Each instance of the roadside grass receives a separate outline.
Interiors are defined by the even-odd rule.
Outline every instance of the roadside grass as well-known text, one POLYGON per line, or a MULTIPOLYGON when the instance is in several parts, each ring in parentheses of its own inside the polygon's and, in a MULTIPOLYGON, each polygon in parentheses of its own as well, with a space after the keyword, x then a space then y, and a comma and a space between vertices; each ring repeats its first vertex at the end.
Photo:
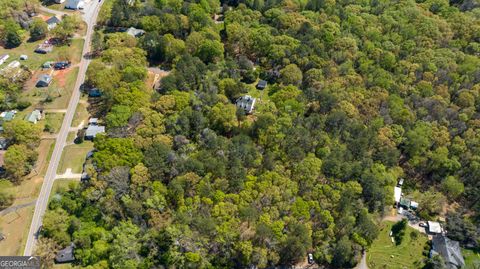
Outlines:
POLYGON ((39 54, 34 52, 34 51, 38 45, 44 42, 44 40, 41 40, 33 42, 27 42, 26 40, 19 46, 15 48, 7 49, 0 46, 0 54, 9 54, 10 56, 4 64, 0 65, 0 69, 4 67, 14 60, 18 60, 22 64, 26 66, 31 70, 35 70, 41 68, 42 64, 48 61, 55 61, 67 59, 71 60, 73 64, 79 63, 81 59, 81 54, 83 47, 84 39, 73 39, 70 46, 65 45, 59 47, 55 46, 52 52, 47 54, 39 54), (24 54, 28 56, 28 60, 19 60, 20 55, 24 54))
POLYGON ((475 250, 466 249, 462 249, 462 253, 464 257, 465 263, 465 269, 480 269, 480 250, 475 251, 475 250))
POLYGON ((76 137, 77 132, 75 131, 71 131, 73 132, 69 132, 67 138, 66 142, 67 144, 69 143, 73 143, 76 137))
POLYGON ((389 235, 394 222, 386 221, 381 224, 381 230, 378 237, 367 251, 367 259, 368 267, 372 269, 379 268, 385 269, 386 268, 422 268, 423 261, 426 257, 423 254, 424 249, 427 244, 428 240, 427 236, 419 232, 408 226, 407 227, 404 238, 401 244, 397 246, 391 240, 389 235), (417 233, 416 239, 411 237, 412 232, 417 233))
POLYGON ((57 193, 68 190, 70 187, 71 186, 75 186, 79 184, 80 182, 75 180, 69 179, 56 179, 53 184, 51 194, 50 193, 49 202, 57 193))
POLYGON ((78 127, 79 125, 82 121, 84 122, 84 126, 88 126, 88 122, 89 114, 87 109, 87 105, 82 102, 79 102, 76 108, 75 114, 72 123, 72 127, 78 127))
POLYGON ((45 113, 45 120, 41 122, 43 122, 44 129, 46 125, 47 126, 49 127, 49 132, 52 133, 58 133, 58 132, 60 129, 63 122, 64 114, 65 113, 52 113, 49 112, 45 113))
POLYGON ((63 151, 62 156, 58 167, 57 174, 64 174, 67 168, 71 168, 73 173, 81 173, 83 164, 85 161, 87 153, 93 149, 93 142, 89 141, 85 141, 82 143, 77 145, 77 144, 70 145, 65 147, 63 151))

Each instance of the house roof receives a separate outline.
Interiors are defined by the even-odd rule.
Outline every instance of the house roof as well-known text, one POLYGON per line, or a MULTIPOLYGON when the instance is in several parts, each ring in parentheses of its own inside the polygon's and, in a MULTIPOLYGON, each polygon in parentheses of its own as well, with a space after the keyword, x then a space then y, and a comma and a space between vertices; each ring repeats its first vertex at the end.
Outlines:
POLYGON ((126 33, 132 36, 136 37, 144 34, 145 32, 145 31, 141 29, 137 29, 133 27, 131 27, 127 29, 126 33))
POLYGON ((428 228, 429 232, 433 233, 440 234, 442 233, 442 229, 440 223, 432 221, 428 221, 427 224, 428 224, 428 228))
POLYGON ((105 131, 105 126, 91 125, 89 125, 86 131, 85 137, 96 137, 96 135, 100 133, 104 133, 105 131))
POLYGON ((50 17, 48 20, 46 20, 47 25, 48 24, 58 24, 60 21, 61 20, 57 17, 55 16, 50 17))
POLYGON ((402 189, 398 187, 395 187, 394 190, 394 198, 396 203, 400 202, 401 197, 402 189))
POLYGON ((65 6, 68 8, 77 8, 84 5, 84 1, 82 0, 67 0, 67 2, 65 6))
POLYGON ((2 112, 2 115, 1 115, 5 121, 9 121, 13 120, 16 114, 16 111, 10 110, 12 111, 2 112))
POLYGON ((89 120, 89 124, 97 124, 98 122, 98 118, 90 118, 89 120))
POLYGON ((58 252, 55 258, 55 261, 59 263, 65 263, 75 261, 74 252, 74 244, 72 243, 71 245, 63 249, 58 252))
POLYGON ((50 75, 44 74, 45 75, 41 75, 39 79, 39 81, 46 82, 47 84, 51 82, 52 78, 50 75))
POLYGON ((33 111, 26 116, 25 119, 26 120, 30 122, 34 123, 40 119, 41 119, 41 112, 39 110, 35 110, 33 111))
POLYGON ((236 104, 237 107, 242 109, 246 111, 244 112, 250 113, 253 111, 256 100, 256 99, 250 96, 250 95, 246 95, 237 99, 236 104))
POLYGON ((267 81, 263 80, 260 80, 257 85, 256 87, 259 88, 264 89, 267 85, 267 81))
POLYGON ((442 235, 435 235, 432 240, 432 254, 438 254, 443 257, 448 268, 456 269, 465 266, 465 262, 461 252, 461 249, 458 241, 452 240, 442 235))

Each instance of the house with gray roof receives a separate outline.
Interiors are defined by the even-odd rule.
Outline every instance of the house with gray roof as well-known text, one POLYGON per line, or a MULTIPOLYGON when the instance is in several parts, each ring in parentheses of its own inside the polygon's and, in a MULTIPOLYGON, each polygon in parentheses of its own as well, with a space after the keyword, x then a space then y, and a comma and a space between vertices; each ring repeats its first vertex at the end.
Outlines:
POLYGON ((42 74, 36 84, 36 87, 48 87, 50 84, 52 80, 52 77, 50 75, 44 74, 43 76, 42 74))
POLYGON ((52 30, 53 29, 60 23, 60 19, 56 16, 54 16, 50 17, 47 21, 46 19, 46 22, 48 26, 48 30, 52 30))
POLYGON ((41 119, 42 115, 42 112, 39 110, 34 110, 25 117, 25 120, 32 123, 37 124, 37 122, 41 119))
POLYGON ((85 139, 88 140, 93 140, 96 136, 96 135, 101 133, 105 133, 105 126, 93 125, 89 125, 87 128, 85 135, 85 139))
POLYGON ((430 252, 430 257, 437 255, 441 255, 444 260, 447 269, 457 269, 465 267, 465 262, 460 247, 459 242, 448 238, 448 237, 441 235, 435 235, 432 240, 432 248, 430 252))
POLYGON ((137 37, 141 36, 145 34, 145 31, 141 29, 137 29, 133 27, 131 27, 127 29, 126 33, 129 35, 134 36, 132 37, 137 37))
POLYGON ((85 3, 83 0, 67 0, 67 4, 66 2, 65 7, 67 9, 77 10, 80 9, 84 9, 85 3))
POLYGON ((72 242, 70 245, 63 249, 58 252, 55 258, 55 262, 58 263, 67 263, 75 261, 74 252, 75 245, 72 242))
POLYGON ((242 109, 248 114, 251 114, 253 111, 256 100, 256 98, 254 98, 249 95, 245 95, 237 99, 236 104, 237 108, 242 109))

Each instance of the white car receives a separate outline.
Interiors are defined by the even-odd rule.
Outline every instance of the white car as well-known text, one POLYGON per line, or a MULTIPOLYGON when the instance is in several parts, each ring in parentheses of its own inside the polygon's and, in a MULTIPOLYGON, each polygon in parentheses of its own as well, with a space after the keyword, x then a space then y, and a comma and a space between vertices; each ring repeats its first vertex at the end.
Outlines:
POLYGON ((308 253, 307 259, 308 257, 308 262, 309 264, 313 264, 314 263, 313 254, 312 253, 308 253))

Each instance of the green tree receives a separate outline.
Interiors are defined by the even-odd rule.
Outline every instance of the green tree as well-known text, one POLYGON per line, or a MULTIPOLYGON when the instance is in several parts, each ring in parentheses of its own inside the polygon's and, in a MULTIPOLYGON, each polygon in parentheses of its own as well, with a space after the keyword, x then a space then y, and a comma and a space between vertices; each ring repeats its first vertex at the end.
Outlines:
POLYGON ((31 26, 30 27, 30 38, 34 41, 42 39, 44 39, 48 33, 48 26, 46 22, 39 18, 35 18, 32 22, 31 26))
POLYGON ((11 179, 15 182, 19 182, 21 178, 30 172, 37 157, 37 153, 26 146, 22 144, 18 145, 14 145, 8 148, 5 154, 4 159, 4 167, 11 179))

